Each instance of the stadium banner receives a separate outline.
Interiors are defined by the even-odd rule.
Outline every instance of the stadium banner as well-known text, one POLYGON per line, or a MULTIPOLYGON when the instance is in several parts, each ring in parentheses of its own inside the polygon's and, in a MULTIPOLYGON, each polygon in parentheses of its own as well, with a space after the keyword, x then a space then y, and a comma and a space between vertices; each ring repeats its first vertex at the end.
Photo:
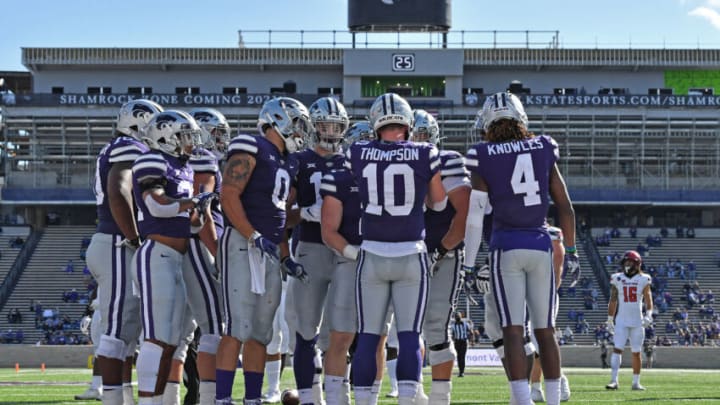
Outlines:
POLYGON ((502 367, 502 363, 495 349, 473 349, 471 348, 467 350, 466 357, 466 366, 495 366, 502 367))
MULTIPOLYGON (((692 108, 720 108, 720 95, 632 95, 628 94, 616 95, 562 95, 546 94, 532 95, 524 94, 519 97, 526 108, 537 107, 571 107, 616 108, 620 107, 665 108, 673 107, 692 108)), ((486 95, 466 94, 464 98, 464 104, 471 106, 482 106, 485 100, 486 95)))
MULTIPOLYGON (((246 107, 261 106, 274 96, 285 96, 285 94, 153 94, 148 95, 115 93, 106 94, 71 93, 66 94, 16 94, 13 105, 24 106, 71 107, 76 106, 120 106, 129 101, 137 99, 148 99, 164 106, 177 106, 181 107, 192 106, 235 106, 246 107)), ((321 95, 315 94, 293 94, 288 96, 295 98, 309 105, 321 95)), ((331 95, 335 97, 340 99, 340 95, 331 95)), ((9 105, 12 103, 4 103, 9 105)))

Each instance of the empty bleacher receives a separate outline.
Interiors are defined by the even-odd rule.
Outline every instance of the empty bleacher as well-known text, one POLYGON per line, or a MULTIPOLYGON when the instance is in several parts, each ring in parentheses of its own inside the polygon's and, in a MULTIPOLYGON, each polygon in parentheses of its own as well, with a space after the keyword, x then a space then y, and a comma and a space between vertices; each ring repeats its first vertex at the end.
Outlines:
POLYGON ((80 293, 86 292, 86 285, 84 281, 83 270, 85 263, 80 257, 81 245, 83 238, 90 237, 94 232, 94 226, 50 226, 46 230, 12 294, 0 313, 0 331, 23 329, 25 336, 25 343, 34 343, 40 341, 44 336, 43 329, 35 329, 35 313, 30 311, 31 300, 39 301, 45 309, 59 310, 61 317, 66 315, 73 321, 78 321, 81 317, 85 310, 85 305, 80 303, 64 303, 61 294, 74 288, 80 293), (22 313, 22 324, 8 324, 7 319, 8 312, 16 308, 22 313), (73 260, 75 271, 71 273, 64 272, 65 267, 69 260, 73 260))

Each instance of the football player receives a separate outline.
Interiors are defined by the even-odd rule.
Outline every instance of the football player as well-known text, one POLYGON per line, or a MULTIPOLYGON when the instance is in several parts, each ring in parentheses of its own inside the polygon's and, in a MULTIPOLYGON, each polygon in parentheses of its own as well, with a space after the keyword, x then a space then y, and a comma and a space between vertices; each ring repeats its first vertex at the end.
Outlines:
MULTIPOLYGON (((183 377, 183 369, 189 346, 193 341, 196 327, 200 327, 201 334, 198 345, 197 365, 198 369, 200 403, 206 405, 215 403, 215 356, 223 326, 220 287, 215 263, 218 235, 222 235, 223 219, 219 203, 216 198, 206 207, 206 211, 199 213, 199 222, 191 227, 191 237, 188 251, 183 259, 183 277, 185 282, 188 300, 183 323, 183 335, 175 351, 163 399, 164 405, 180 404, 180 383, 183 377)), ((200 127, 200 144, 193 151, 189 161, 190 166, 193 170, 193 190, 195 194, 205 191, 219 192, 221 180, 219 162, 228 146, 230 128, 224 115, 215 109, 207 108, 199 108, 189 112, 200 127)))
POLYGON ((356 142, 348 148, 345 164, 358 182, 361 202, 364 209, 362 215, 362 231, 363 239, 358 259, 356 286, 359 334, 353 362, 356 404, 369 404, 376 368, 375 357, 389 303, 393 304, 398 329, 399 351, 397 371, 399 383, 399 404, 414 404, 421 370, 419 335, 422 329, 428 289, 428 267, 423 210, 426 198, 431 205, 440 202, 446 198, 439 172, 440 166, 439 153, 433 145, 409 142, 413 121, 413 113, 409 104, 397 94, 387 93, 377 98, 370 109, 369 118, 379 140, 366 142, 356 142))
MULTIPOLYGON (((360 229, 361 210, 358 186, 351 172, 343 167, 335 167, 325 173, 322 179, 320 194, 322 198, 321 221, 321 230, 322 240, 334 253, 332 260, 332 287, 328 293, 328 302, 326 312, 330 326, 330 343, 325 358, 325 388, 328 405, 349 404, 350 385, 347 376, 348 369, 347 356, 356 332, 357 314, 355 302, 355 271, 361 242, 360 229)), ((347 137, 349 143, 373 137, 372 129, 366 124, 356 123, 348 130, 347 137)))
POLYGON ((563 180, 556 163, 558 156, 557 145, 551 137, 535 135, 527 131, 527 118, 520 100, 511 93, 497 93, 487 98, 482 111, 486 142, 477 144, 468 151, 467 164, 472 173, 472 186, 481 200, 490 202, 493 207, 493 230, 490 245, 490 265, 496 304, 503 332, 506 359, 508 364, 512 394, 518 404, 532 404, 528 382, 526 357, 523 352, 526 305, 540 347, 541 359, 545 373, 548 404, 559 404, 560 384, 560 358, 558 345, 554 337, 554 323, 555 279, 552 269, 552 250, 550 237, 545 224, 550 194, 557 208, 561 227, 566 237, 567 264, 574 270, 578 265, 575 243, 574 211, 563 180))
POLYGON ((163 111, 161 106, 148 100, 134 100, 124 104, 119 110, 115 138, 101 150, 97 159, 94 192, 96 197, 98 222, 97 233, 93 236, 87 251, 87 265, 98 284, 99 303, 97 311, 103 323, 94 326, 102 331, 96 353, 98 365, 102 374, 103 388, 103 404, 122 405, 124 395, 129 395, 128 399, 132 398, 132 388, 130 381, 132 362, 126 360, 134 355, 135 345, 140 334, 140 300, 132 291, 132 257, 140 242, 135 215, 135 204, 132 193, 132 165, 136 158, 148 151, 148 147, 140 141, 140 131, 154 115, 163 111))
MULTIPOLYGON (((428 207, 425 213, 425 222, 426 230, 425 243, 430 253, 431 262, 427 310, 425 314, 423 333, 429 352, 429 360, 432 370, 432 382, 430 396, 430 403, 440 405, 450 403, 452 370, 457 356, 448 332, 450 320, 455 308, 462 281, 461 270, 464 260, 463 242, 471 188, 468 172, 465 168, 463 156, 456 151, 442 150, 440 154, 442 183, 447 194, 447 199, 428 207)), ((437 146, 440 140, 439 127, 435 118, 424 110, 415 110, 412 138, 414 142, 428 142, 437 146)))
MULTIPOLYGON (((318 403, 322 402, 320 388, 320 398, 313 398, 316 349, 323 312, 330 322, 328 326, 331 334, 330 343, 337 343, 326 354, 326 360, 332 364, 346 363, 346 350, 336 350, 338 344, 350 346, 355 330, 354 318, 348 318, 347 305, 339 302, 326 306, 326 297, 336 298, 340 287, 343 299, 353 295, 354 289, 345 288, 348 281, 352 287, 353 275, 345 271, 339 271, 334 267, 335 255, 323 242, 320 225, 322 204, 321 185, 323 175, 343 166, 342 143, 350 121, 344 106, 332 97, 324 97, 315 101, 309 108, 310 119, 314 130, 312 147, 292 156, 297 162, 298 171, 293 183, 297 191, 296 200, 300 210, 301 220, 297 227, 298 244, 296 254, 297 261, 306 269, 310 277, 310 283, 293 283, 289 285, 293 299, 302 305, 295 307, 297 320, 296 342, 294 350, 293 366, 295 379, 302 404, 318 403), (341 338, 337 335, 344 332, 350 335, 349 340, 341 338)), ((355 262, 357 254, 356 250, 346 257, 355 262)), ((335 387, 335 379, 331 379, 331 389, 340 388, 342 381, 335 387)), ((343 372, 339 377, 344 378, 343 372)))
POLYGON ((638 252, 632 250, 625 252, 620 263, 621 271, 611 275, 611 292, 608 307, 608 314, 607 325, 610 332, 614 332, 614 347, 611 359, 611 382, 605 386, 610 390, 618 390, 618 373, 621 363, 623 350, 628 338, 631 346, 633 375, 632 390, 646 390, 640 383, 641 361, 641 353, 644 336, 644 328, 651 325, 653 321, 652 315, 653 305, 651 290, 651 277, 642 271, 642 258, 638 252), (643 302, 646 310, 644 317, 642 310, 643 302))
POLYGON ((186 304, 186 293, 182 273, 183 258, 188 249, 190 235, 191 217, 197 217, 196 209, 204 211, 206 207, 217 195, 211 192, 199 194, 193 197, 193 173, 188 163, 191 152, 199 141, 200 129, 194 119, 186 112, 169 110, 155 115, 143 130, 142 139, 149 145, 151 150, 137 158, 133 165, 133 193, 138 209, 138 225, 143 242, 135 255, 136 274, 135 283, 139 286, 144 337, 137 360, 138 388, 141 404, 155 404, 161 401, 167 380, 172 356, 180 339, 186 304))
POLYGON ((281 271, 305 281, 307 275, 303 268, 290 257, 287 243, 283 243, 286 224, 286 205, 291 189, 291 180, 296 170, 287 158, 289 153, 297 151, 302 145, 302 139, 308 135, 311 127, 307 108, 297 100, 282 97, 269 100, 263 105, 258 118, 259 136, 239 135, 229 143, 221 191, 221 204, 228 221, 219 248, 220 269, 222 277, 226 324, 216 357, 216 403, 230 404, 234 377, 242 341, 245 392, 244 404, 260 404, 265 365, 266 345, 271 341, 273 333, 272 324, 281 297, 281 271))

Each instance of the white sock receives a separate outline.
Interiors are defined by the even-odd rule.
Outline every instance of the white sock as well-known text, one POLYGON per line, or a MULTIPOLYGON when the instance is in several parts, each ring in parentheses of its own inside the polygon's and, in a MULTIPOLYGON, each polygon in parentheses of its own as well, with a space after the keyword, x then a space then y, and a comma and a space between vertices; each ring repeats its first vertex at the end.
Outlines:
POLYGON ((560 379, 545 379, 545 385, 546 405, 558 405, 560 400, 560 379))
POLYGON ((345 381, 344 377, 335 376, 329 375, 325 375, 325 389, 326 399, 327 405, 338 405, 341 400, 340 395, 344 381, 345 381))
POLYGON ((343 383, 341 387, 339 399, 339 404, 344 405, 351 405, 351 389, 350 384, 348 379, 344 379, 343 383))
POLYGON ((281 362, 282 360, 275 360, 266 362, 265 367, 265 376, 267 380, 268 384, 268 393, 272 393, 279 392, 281 362))
POLYGON ((134 395, 134 391, 133 386, 131 382, 126 382, 124 383, 123 384, 123 401, 124 405, 135 405, 134 395))
POLYGON ((539 382, 532 382, 531 385, 532 389, 538 390, 542 392, 542 384, 539 382))
POLYGON ((450 404, 452 385, 450 381, 437 381, 433 380, 431 384, 431 389, 430 398, 429 402, 433 404, 439 404, 448 405, 450 404))
POLYGON ((162 401, 163 405, 180 405, 180 384, 177 382, 167 382, 167 383, 162 396, 162 401))
POLYGON ((200 381, 199 388, 200 405, 214 405, 215 403, 216 385, 216 381, 200 381))
POLYGON ((90 387, 93 389, 100 390, 102 389, 102 376, 97 376, 93 375, 92 378, 90 387))
POLYGON ((302 389, 298 390, 298 392, 299 397, 301 405, 302 404, 306 404, 310 403, 317 404, 314 399, 313 393, 313 389, 302 389))
POLYGON ((153 403, 153 405, 165 405, 163 401, 163 395, 156 395, 152 397, 153 403))
POLYGON ((324 403, 323 396, 323 392, 321 379, 322 375, 322 362, 321 351, 317 350, 314 358, 315 372, 313 379, 313 385, 312 387, 314 403, 316 405, 321 405, 324 403))
POLYGON ((102 403, 105 405, 123 405, 123 390, 122 386, 118 386, 104 385, 103 390, 102 403))
POLYGON ((354 386, 354 390, 355 404, 358 405, 369 405, 371 400, 372 392, 372 387, 362 387, 354 386))
POLYGON ((611 383, 613 382, 617 383, 618 379, 617 378, 622 359, 622 355, 617 353, 613 353, 611 357, 611 383))
POLYGON ((371 399, 370 403, 373 404, 377 404, 379 399, 379 393, 381 388, 382 382, 382 380, 375 380, 371 388, 371 399))
POLYGON ((154 399, 154 397, 139 397, 138 405, 153 405, 155 404, 154 399))
POLYGON ((409 380, 398 381, 399 393, 399 397, 410 398, 415 398, 418 391, 418 387, 419 383, 417 381, 409 380))
POLYGON ((640 374, 633 374, 633 385, 635 385, 639 384, 640 380, 640 374))
POLYGON ((397 373, 396 374, 397 366, 397 359, 393 359, 395 360, 390 360, 386 362, 386 366, 388 373, 389 380, 390 386, 391 391, 397 392, 398 388, 397 373))
POLYGON ((531 403, 530 394, 529 384, 527 379, 516 380, 510 381, 510 388, 514 399, 516 403, 523 404, 527 404, 531 403))

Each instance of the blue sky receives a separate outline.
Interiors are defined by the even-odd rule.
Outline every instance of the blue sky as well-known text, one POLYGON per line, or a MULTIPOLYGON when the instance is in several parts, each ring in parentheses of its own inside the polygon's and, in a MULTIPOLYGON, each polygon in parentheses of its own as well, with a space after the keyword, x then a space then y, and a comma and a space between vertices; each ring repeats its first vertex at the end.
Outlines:
MULTIPOLYGON (((206 0, 144 1, 136 0, 111 1, 99 0, 3 0, 0 27, 0 70, 25 70, 21 63, 21 47, 236 47, 238 42, 237 30, 301 30, 347 30, 347 0, 206 0)), ((566 48, 613 47, 632 48, 720 48, 720 0, 521 0, 507 1, 471 0, 452 0, 452 30, 557 30, 560 34, 560 46, 566 48)))

